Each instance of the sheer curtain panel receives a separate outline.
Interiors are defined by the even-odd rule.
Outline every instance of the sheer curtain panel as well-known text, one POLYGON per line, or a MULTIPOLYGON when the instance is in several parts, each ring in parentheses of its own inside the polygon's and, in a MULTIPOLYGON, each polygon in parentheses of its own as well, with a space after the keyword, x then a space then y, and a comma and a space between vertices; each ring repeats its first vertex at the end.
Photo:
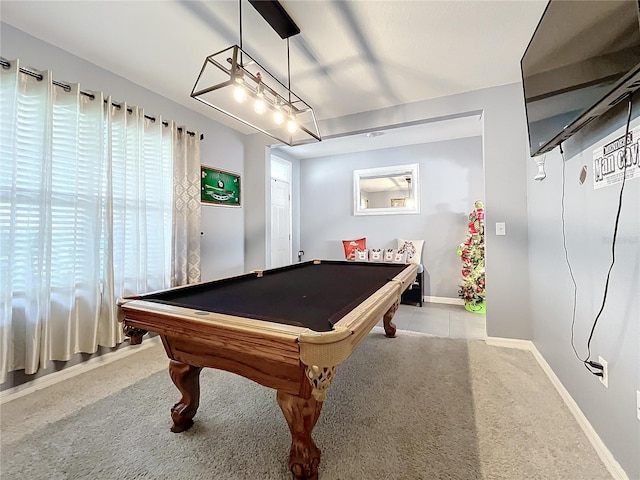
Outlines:
POLYGON ((115 319, 117 298, 121 296, 167 288, 171 283, 172 174, 172 133, 169 128, 163 127, 161 119, 152 120, 145 118, 143 109, 123 103, 117 106, 108 101, 106 134, 109 153, 106 157, 108 190, 110 194, 105 197, 105 232, 103 272, 104 284, 103 305, 106 311, 99 321, 99 345, 113 346, 124 339, 120 326, 115 319))
MULTIPOLYGON (((81 93, 78 84, 63 88, 53 85, 51 72, 39 72, 41 79, 21 73, 18 61, 11 61, 9 67, 0 70, 0 383, 5 382, 7 372, 23 368, 28 375, 45 367, 50 360, 67 360, 76 352, 96 352, 99 346, 113 347, 124 340, 117 320, 116 301, 119 296, 155 290, 185 283, 196 276, 181 276, 178 281, 171 276, 185 260, 176 256, 173 238, 177 204, 174 200, 174 185, 193 170, 193 165, 183 165, 186 160, 200 167, 199 145, 180 146, 181 136, 173 122, 147 118, 141 108, 124 104, 116 106, 100 92, 81 93)), ((186 242, 199 252, 199 209, 189 202, 184 225, 186 242), (190 239, 196 223, 195 240, 190 239)))
POLYGON ((173 264, 174 269, 172 277, 175 285, 195 283, 201 281, 200 258, 200 239, 201 217, 200 201, 201 193, 200 142, 198 135, 187 133, 186 129, 182 128, 175 133, 174 145, 176 146, 176 153, 174 157, 174 219, 172 237, 174 241, 173 264))

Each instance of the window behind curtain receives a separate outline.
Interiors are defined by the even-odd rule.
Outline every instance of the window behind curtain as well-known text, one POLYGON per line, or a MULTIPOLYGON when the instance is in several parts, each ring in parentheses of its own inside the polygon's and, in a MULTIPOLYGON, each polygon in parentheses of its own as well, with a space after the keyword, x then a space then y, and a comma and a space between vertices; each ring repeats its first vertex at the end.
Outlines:
POLYGON ((173 153, 171 129, 163 127, 161 120, 152 121, 146 117, 140 108, 123 106, 111 108, 111 145, 112 179, 111 196, 113 203, 112 223, 113 227, 114 275, 121 295, 125 295, 170 287, 171 261, 172 189, 172 159, 173 153))
POLYGON ((171 285, 172 244, 173 150, 175 126, 163 127, 161 119, 147 119, 139 107, 115 106, 98 92, 92 97, 81 94, 77 84, 67 90, 53 85, 51 72, 43 72, 41 80, 20 73, 17 61, 0 71, 0 320, 0 383, 4 382, 8 371, 24 368, 26 373, 33 373, 50 360, 67 360, 76 352, 96 352, 98 345, 113 346, 124 339, 116 318, 115 300, 120 296, 165 288, 171 285))

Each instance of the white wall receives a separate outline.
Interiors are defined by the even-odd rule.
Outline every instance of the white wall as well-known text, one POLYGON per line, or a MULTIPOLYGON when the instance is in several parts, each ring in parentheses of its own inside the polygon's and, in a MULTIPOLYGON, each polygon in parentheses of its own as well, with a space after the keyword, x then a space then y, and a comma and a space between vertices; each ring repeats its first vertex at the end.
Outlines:
POLYGON ((302 160, 300 185, 301 195, 301 246, 309 258, 344 259, 342 240, 366 237, 368 248, 397 248, 396 238, 425 240, 422 260, 425 270, 424 295, 458 299, 457 291, 461 278, 461 262, 456 253, 457 245, 465 240, 469 213, 475 200, 484 200, 484 186, 481 136, 453 140, 302 160), (353 170, 380 167, 419 163, 420 214, 353 216, 353 170))
MULTIPOLYGON (((625 186, 616 244, 616 262, 611 274, 606 307, 598 322, 591 345, 592 359, 597 360, 600 355, 608 362, 609 384, 608 389, 589 373, 575 355, 571 346, 571 327, 574 292, 563 246, 561 212, 562 182, 562 159, 558 148, 546 155, 547 178, 541 182, 532 180, 537 169, 533 160, 528 160, 529 230, 531 289, 531 312, 534 343, 587 417, 592 425, 631 479, 640 479, 640 421, 636 417, 636 391, 640 391, 640 178, 628 181, 625 186)), ((565 224, 567 251, 577 285, 577 303, 575 323, 575 345, 580 356, 585 358, 587 341, 593 323, 602 303, 607 272, 610 267, 612 236, 621 185, 593 190, 593 150, 607 142, 615 132, 622 137, 627 114, 625 101, 564 144, 565 156, 565 224), (582 185, 578 182, 580 170, 586 165, 588 169, 587 181, 582 185)), ((632 126, 640 124, 637 101, 632 126)))
MULTIPOLYGON (((36 69, 51 70, 55 79, 64 82, 80 83, 81 89, 102 91, 113 96, 114 101, 127 103, 143 107, 146 114, 171 119, 191 130, 198 130, 206 136, 201 145, 201 160, 202 164, 244 174, 244 154, 243 141, 245 136, 174 102, 67 52, 33 37, 9 25, 2 23, 0 33, 1 55, 9 60, 19 58, 22 66, 29 66, 36 69)), ((244 272, 244 207, 236 208, 202 205, 202 280, 217 278, 244 272)), ((149 64, 149 68, 157 67, 149 64)))

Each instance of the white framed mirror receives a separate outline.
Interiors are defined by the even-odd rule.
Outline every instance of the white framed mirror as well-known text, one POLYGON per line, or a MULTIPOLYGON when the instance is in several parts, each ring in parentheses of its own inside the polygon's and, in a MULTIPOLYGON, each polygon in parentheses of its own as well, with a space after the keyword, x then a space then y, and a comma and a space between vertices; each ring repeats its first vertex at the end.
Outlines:
POLYGON ((419 187, 419 177, 418 164, 406 164, 393 166, 354 170, 354 215, 383 215, 406 214, 420 214, 419 187))

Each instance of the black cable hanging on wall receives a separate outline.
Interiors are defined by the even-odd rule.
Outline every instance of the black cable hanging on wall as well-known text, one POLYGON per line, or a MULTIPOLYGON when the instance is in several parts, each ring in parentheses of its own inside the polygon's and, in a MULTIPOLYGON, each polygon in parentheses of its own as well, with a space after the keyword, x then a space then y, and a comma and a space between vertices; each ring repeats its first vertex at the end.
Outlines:
POLYGON ((565 184, 565 158, 561 143, 560 145, 560 151, 562 159, 562 195, 561 208, 563 245, 565 254, 565 258, 574 287, 574 296, 571 329, 571 345, 575 355, 584 365, 590 373, 599 377, 603 377, 603 365, 595 361, 591 360, 591 342, 593 338, 597 324, 604 310, 608 294, 609 283, 612 270, 615 263, 615 248, 620 216, 622 208, 624 190, 626 181, 628 142, 632 111, 633 99, 633 91, 628 96, 628 109, 624 136, 622 181, 619 193, 618 204, 615 220, 611 248, 611 262, 607 273, 601 306, 593 322, 587 342, 587 354, 585 358, 581 358, 576 349, 574 338, 577 298, 577 285, 569 259, 566 243, 564 212, 565 184))

